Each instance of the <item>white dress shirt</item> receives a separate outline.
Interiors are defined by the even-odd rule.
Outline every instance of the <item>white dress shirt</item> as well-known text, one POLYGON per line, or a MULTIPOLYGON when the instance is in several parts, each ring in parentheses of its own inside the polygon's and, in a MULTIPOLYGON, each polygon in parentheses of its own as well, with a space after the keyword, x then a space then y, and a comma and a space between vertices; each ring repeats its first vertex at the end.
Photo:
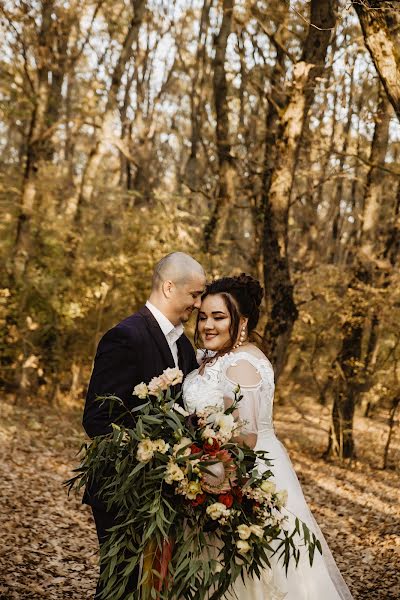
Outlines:
POLYGON ((146 306, 151 312, 158 323, 164 335, 171 350, 172 355, 176 366, 178 366, 178 352, 177 341, 181 336, 185 330, 181 322, 178 326, 174 326, 164 314, 151 303, 147 300, 146 306))

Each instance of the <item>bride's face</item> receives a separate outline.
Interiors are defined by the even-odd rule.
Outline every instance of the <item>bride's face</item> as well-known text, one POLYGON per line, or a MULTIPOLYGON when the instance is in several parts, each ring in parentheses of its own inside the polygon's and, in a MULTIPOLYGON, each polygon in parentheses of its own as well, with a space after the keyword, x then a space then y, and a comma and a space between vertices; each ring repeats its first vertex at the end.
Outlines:
POLYGON ((204 348, 209 350, 216 351, 229 346, 231 343, 230 330, 231 318, 223 297, 219 294, 205 296, 203 301, 199 310, 198 325, 198 329, 204 348))

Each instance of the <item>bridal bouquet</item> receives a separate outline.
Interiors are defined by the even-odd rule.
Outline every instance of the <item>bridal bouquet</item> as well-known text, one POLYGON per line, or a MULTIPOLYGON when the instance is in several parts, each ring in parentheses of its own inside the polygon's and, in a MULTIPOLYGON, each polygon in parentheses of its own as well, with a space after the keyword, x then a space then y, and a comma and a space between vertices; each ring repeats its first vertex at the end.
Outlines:
MULTIPOLYGON (((311 565, 316 547, 321 552, 320 543, 304 524, 296 518, 294 531, 289 532, 282 510, 286 501, 286 490, 277 490, 272 480, 271 462, 264 451, 254 451, 233 441, 243 425, 233 416, 241 399, 239 387, 235 392, 235 400, 227 410, 211 405, 192 414, 186 412, 172 395, 171 388, 182 381, 182 372, 169 368, 147 385, 142 383, 135 387, 134 394, 145 402, 127 414, 132 425, 113 424, 112 434, 98 437, 83 446, 83 460, 74 477, 67 482, 69 488, 80 488, 95 480, 101 482, 100 497, 119 518, 108 540, 101 548, 101 559, 106 567, 103 574, 105 583, 102 598, 110 600, 124 599, 135 600, 151 598, 201 600, 205 598, 220 599, 239 575, 259 576, 262 569, 269 568, 271 555, 277 555, 286 567, 291 560, 298 562, 300 555, 297 541, 307 548, 311 565), (136 590, 127 590, 129 577, 135 569, 139 574, 139 583, 136 590)), ((118 398, 112 396, 98 399, 103 402, 122 403, 118 398)))

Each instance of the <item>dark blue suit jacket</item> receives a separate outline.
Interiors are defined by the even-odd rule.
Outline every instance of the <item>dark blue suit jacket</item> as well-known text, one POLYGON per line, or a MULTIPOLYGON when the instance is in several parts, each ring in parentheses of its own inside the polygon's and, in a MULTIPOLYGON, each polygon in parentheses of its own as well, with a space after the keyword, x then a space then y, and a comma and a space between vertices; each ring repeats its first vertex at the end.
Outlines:
MULTIPOLYGON (((165 337, 158 323, 148 308, 143 307, 136 313, 127 318, 108 331, 99 342, 95 358, 93 370, 87 393, 83 419, 83 425, 86 432, 91 438, 111 432, 111 423, 116 421, 121 415, 121 409, 115 406, 113 413, 109 415, 109 405, 96 401, 96 397, 111 394, 116 395, 124 401, 126 407, 132 408, 144 402, 132 394, 134 387, 141 382, 147 383, 154 377, 159 375, 168 367, 175 367, 174 359, 165 337)), ((185 376, 198 367, 193 347, 186 336, 182 335, 177 342, 179 366, 185 376)), ((94 484, 85 494, 83 501, 103 509, 103 505, 95 497, 96 487, 94 484)), ((125 425, 133 424, 129 420, 125 425)), ((179 389, 177 385, 176 393, 179 389)))

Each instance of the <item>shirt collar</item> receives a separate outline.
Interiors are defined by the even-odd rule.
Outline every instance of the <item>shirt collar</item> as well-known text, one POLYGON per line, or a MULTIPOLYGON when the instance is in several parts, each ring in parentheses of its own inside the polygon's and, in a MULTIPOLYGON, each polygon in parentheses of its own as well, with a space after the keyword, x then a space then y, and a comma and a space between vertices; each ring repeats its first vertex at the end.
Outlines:
POLYGON ((146 306, 151 312, 158 323, 165 337, 173 344, 184 332, 184 328, 182 323, 176 326, 174 326, 164 314, 156 307, 151 303, 147 300, 146 306))

